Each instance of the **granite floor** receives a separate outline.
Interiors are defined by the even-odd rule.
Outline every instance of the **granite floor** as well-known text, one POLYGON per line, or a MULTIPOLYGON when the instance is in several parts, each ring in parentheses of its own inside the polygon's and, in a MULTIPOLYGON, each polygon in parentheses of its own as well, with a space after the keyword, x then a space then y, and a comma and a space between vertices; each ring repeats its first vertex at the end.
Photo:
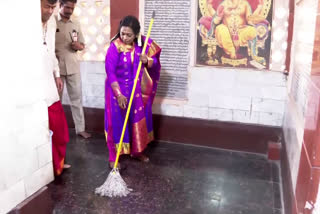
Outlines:
POLYGON ((282 206, 280 188, 279 167, 278 163, 268 161, 266 156, 261 155, 219 150, 210 148, 163 142, 155 142, 149 145, 147 152, 150 158, 150 163, 143 163, 124 156, 120 161, 128 166, 122 173, 122 177, 133 191, 127 198, 111 198, 101 197, 94 194, 94 189, 104 182, 110 171, 107 164, 108 154, 104 136, 96 133, 91 139, 87 140, 75 136, 71 130, 71 140, 67 148, 67 160, 73 167, 65 172, 57 179, 49 185, 49 191, 54 204, 54 214, 165 214, 267 214, 282 214, 282 206))

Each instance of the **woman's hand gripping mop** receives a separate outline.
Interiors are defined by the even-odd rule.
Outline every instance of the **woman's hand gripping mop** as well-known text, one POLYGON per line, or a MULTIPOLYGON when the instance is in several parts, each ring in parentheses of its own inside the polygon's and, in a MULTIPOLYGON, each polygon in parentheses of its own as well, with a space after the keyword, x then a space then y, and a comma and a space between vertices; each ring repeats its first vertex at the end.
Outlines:
MULTIPOLYGON (((125 182, 122 178, 117 167, 119 160, 120 153, 122 149, 123 139, 125 131, 125 128, 127 124, 128 120, 134 95, 142 64, 142 61, 140 61, 138 67, 135 79, 128 106, 124 123, 122 130, 120 141, 115 162, 114 167, 110 173, 109 174, 106 180, 103 185, 95 189, 95 193, 101 196, 114 197, 119 197, 126 196, 133 190, 129 188, 128 187, 125 182)), ((151 18, 145 42, 143 48, 142 53, 145 53, 147 44, 149 39, 155 15, 155 11, 153 11, 152 18, 151 18)))

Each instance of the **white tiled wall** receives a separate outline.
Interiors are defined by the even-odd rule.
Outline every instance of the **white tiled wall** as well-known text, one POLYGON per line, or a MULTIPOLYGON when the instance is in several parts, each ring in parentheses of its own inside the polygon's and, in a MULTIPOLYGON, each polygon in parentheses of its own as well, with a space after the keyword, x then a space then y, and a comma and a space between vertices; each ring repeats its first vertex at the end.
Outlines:
POLYGON ((25 189, 25 184, 23 180, 22 180, 12 185, 4 190, 1 190, 0 193, 0 213, 3 214, 7 213, 8 212, 14 207, 26 198, 25 189))
POLYGON ((49 183, 53 180, 53 167, 52 162, 50 162, 48 163, 37 170, 35 171, 31 174, 25 177, 24 182, 25 180, 25 188, 26 196, 28 197, 30 196, 41 188, 49 183))
POLYGON ((305 122, 306 116, 303 111, 307 102, 309 94, 307 89, 309 88, 310 80, 310 76, 312 61, 313 47, 315 32, 315 26, 318 4, 318 0, 305 0, 295 5, 294 30, 293 37, 293 41, 291 53, 291 67, 288 84, 288 93, 289 91, 288 101, 286 104, 285 117, 283 127, 289 163, 290 164, 291 176, 293 183, 293 190, 295 190, 297 181, 301 151, 305 126, 305 122), (298 83, 298 93, 294 92, 297 88, 294 82, 298 83), (295 72, 301 75, 299 80, 295 74, 295 72))
MULTIPOLYGON (((81 62, 80 65, 82 83, 83 105, 83 106, 91 108, 98 108, 103 109, 104 107, 104 92, 105 88, 104 87, 106 76, 104 65, 104 62, 81 62)), ((67 91, 65 87, 64 91, 63 100, 64 105, 65 104, 69 104, 69 99, 67 95, 67 91)))
POLYGON ((53 180, 52 158, 48 126, 48 116, 47 107, 42 92, 42 87, 40 77, 42 71, 40 45, 42 38, 40 12, 40 1, 1 1, 1 8, 15 8, 15 15, 12 17, 12 10, 4 10, 0 13, 1 27, 4 29, 10 29, 10 33, 0 35, 1 49, 1 71, 0 90, 3 103, 0 107, 0 136, 1 142, 0 159, 0 214, 7 213, 18 204, 28 197, 53 180), (6 21, 8 17, 10 17, 10 22, 6 21))
MULTIPOLYGON (((236 122, 274 126, 282 126, 286 96, 286 80, 283 74, 279 72, 216 68, 210 67, 190 67, 189 80, 188 99, 182 102, 178 100, 156 100, 153 109, 153 113, 173 116, 195 118, 236 122)), ((104 108, 104 83, 106 76, 103 62, 82 62, 81 66, 83 101, 85 107, 98 108, 104 108)), ((67 96, 64 96, 63 103, 69 103, 67 96)))
POLYGON ((180 116, 195 118, 226 121, 256 124, 272 126, 282 126, 284 109, 286 97, 286 81, 284 75, 278 72, 246 70, 236 69, 229 69, 206 67, 190 67, 188 99, 185 103, 181 103, 177 105, 168 104, 166 101, 156 102, 153 108, 163 110, 158 113, 167 115, 180 116), (184 106, 180 110, 179 106, 184 106))
POLYGON ((288 103, 285 116, 283 128, 287 151, 288 158, 290 167, 293 189, 295 191, 297 180, 298 171, 300 158, 304 129, 304 121, 299 121, 299 117, 296 113, 292 103, 288 103))

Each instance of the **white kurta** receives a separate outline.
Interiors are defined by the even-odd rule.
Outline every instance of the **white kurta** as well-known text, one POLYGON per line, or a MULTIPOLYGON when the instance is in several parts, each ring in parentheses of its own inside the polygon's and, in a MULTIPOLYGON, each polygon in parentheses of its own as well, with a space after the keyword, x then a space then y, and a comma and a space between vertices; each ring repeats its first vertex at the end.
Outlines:
POLYGON ((44 90, 46 102, 49 108, 52 104, 60 100, 58 92, 55 81, 55 77, 60 77, 59 67, 57 59, 55 53, 55 43, 56 23, 55 19, 52 15, 48 21, 46 26, 43 26, 43 39, 42 43, 43 43, 42 47, 43 57, 43 76, 44 90))

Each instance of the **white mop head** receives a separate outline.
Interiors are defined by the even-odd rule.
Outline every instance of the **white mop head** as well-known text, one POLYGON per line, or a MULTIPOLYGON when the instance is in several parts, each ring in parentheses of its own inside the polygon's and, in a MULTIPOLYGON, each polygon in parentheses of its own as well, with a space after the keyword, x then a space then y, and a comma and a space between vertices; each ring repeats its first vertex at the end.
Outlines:
POLYGON ((128 188, 125 182, 122 178, 120 174, 118 169, 113 169, 109 174, 106 180, 103 185, 97 188, 96 187, 95 193, 101 196, 114 197, 121 197, 126 196, 133 190, 129 188, 128 188))

